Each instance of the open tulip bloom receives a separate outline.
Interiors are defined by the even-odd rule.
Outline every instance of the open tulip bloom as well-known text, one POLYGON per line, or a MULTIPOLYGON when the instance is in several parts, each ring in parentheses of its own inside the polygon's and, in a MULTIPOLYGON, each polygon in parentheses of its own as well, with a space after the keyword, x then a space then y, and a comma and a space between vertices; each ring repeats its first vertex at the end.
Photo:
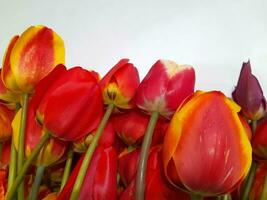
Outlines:
POLYGON ((0 199, 11 200, 15 199, 72 200, 116 200, 165 200, 169 199, 190 200, 267 200, 267 125, 266 100, 259 82, 252 72, 250 62, 243 63, 237 84, 232 94, 232 100, 219 91, 195 91, 195 71, 191 65, 181 65, 169 60, 157 60, 140 83, 138 71, 134 64, 127 59, 121 59, 102 78, 98 72, 88 70, 78 66, 70 68, 64 67, 65 51, 64 42, 56 32, 45 26, 31 26, 19 36, 14 36, 7 47, 0 71, 1 76, 0 85, 0 199))

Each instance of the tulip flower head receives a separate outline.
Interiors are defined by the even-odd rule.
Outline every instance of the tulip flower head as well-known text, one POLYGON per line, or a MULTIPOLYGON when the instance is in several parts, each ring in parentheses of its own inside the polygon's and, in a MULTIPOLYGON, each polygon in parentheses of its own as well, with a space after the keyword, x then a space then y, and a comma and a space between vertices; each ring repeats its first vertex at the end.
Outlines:
POLYGON ((172 119, 166 133, 163 148, 163 159, 165 175, 172 184, 179 187, 183 187, 194 193, 201 194, 204 196, 214 196, 230 192, 239 185, 239 184, 246 176, 250 168, 252 157, 252 151, 246 128, 240 120, 238 114, 240 107, 221 93, 216 90, 211 92, 198 92, 182 106, 177 110, 172 119))
MULTIPOLYGON (((53 80, 43 96, 37 110, 37 116, 40 123, 54 136, 66 141, 75 141, 81 139, 89 133, 96 129, 103 113, 103 107, 101 91, 98 81, 95 77, 95 74, 79 67, 75 67, 68 70, 62 70, 62 73, 54 78, 50 78, 53 80)), ((44 83, 41 87, 36 89, 36 95, 42 95, 43 88, 47 87, 44 83)))
POLYGON ((133 64, 129 63, 129 59, 122 59, 106 74, 100 82, 100 83, 102 90, 104 102, 106 104, 114 104, 116 107, 124 109, 129 109, 134 107, 132 100, 135 94, 138 87, 140 81, 138 72, 136 68, 133 64))
POLYGON ((194 89, 195 79, 195 73, 193 67, 186 65, 179 65, 172 61, 166 60, 158 60, 152 67, 146 76, 140 84, 137 91, 135 99, 136 105, 140 108, 150 113, 155 111, 159 112, 163 116, 169 118, 186 97, 193 93, 194 89))
POLYGON ((27 30, 23 32, 21 36, 15 36, 11 41, 6 51, 3 61, 3 67, 1 75, 4 83, 6 87, 12 91, 23 93, 32 93, 36 84, 43 78, 57 65, 63 63, 64 65, 65 57, 64 41, 51 29, 44 26, 30 26, 27 30))
POLYGON ((14 111, 7 108, 7 107, 2 104, 0 104, 0 140, 1 142, 10 138, 12 134, 12 129, 11 124, 14 117, 15 113, 14 111))
POLYGON ((234 101, 235 101, 241 106, 243 115, 249 119, 254 120, 258 120, 264 116, 266 112, 266 101, 263 92, 259 83, 256 77, 252 74, 251 69, 250 61, 246 62, 248 63, 243 63, 238 82, 236 87, 232 94, 234 101))
POLYGON ((266 119, 260 123, 259 124, 256 129, 256 131, 254 135, 253 134, 252 142, 253 152, 257 157, 258 159, 263 160, 267 160, 267 119, 266 119))

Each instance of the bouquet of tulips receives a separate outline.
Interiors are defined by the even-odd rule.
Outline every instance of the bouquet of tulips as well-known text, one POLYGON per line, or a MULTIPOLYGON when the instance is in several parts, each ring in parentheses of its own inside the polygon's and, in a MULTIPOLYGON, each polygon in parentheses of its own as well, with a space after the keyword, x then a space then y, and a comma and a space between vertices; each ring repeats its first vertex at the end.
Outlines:
POLYGON ((13 37, 5 52, 2 63, 0 87, 0 199, 13 200, 35 199, 54 200, 118 200, 202 200, 267 200, 267 130, 266 101, 257 78, 252 74, 250 62, 243 63, 238 81, 231 98, 218 91, 195 91, 195 71, 191 65, 180 65, 170 60, 159 60, 155 62, 143 80, 140 82, 137 68, 127 59, 122 59, 102 78, 97 72, 78 67, 64 67, 65 51, 63 40, 50 28, 43 26, 31 26, 19 36, 13 37))

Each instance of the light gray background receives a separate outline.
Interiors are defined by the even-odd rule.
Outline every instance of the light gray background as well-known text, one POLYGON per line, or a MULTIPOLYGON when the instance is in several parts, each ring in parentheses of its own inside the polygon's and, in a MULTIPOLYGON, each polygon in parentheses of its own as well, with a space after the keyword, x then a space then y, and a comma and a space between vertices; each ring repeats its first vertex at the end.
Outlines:
POLYGON ((258 78, 267 96, 267 1, 261 0, 224 0, 197 1, 189 0, 185 1, 175 0, 170 1, 150 0, 100 0, 92 1, 88 0, 80 1, 71 0, 67 1, 47 0, 43 1, 35 0, 0 0, 0 52, 1 58, 10 39, 14 34, 19 34, 30 25, 43 24, 53 28, 65 40, 66 50, 66 63, 68 67, 80 65, 89 69, 93 69, 103 75, 121 58, 127 57, 138 67, 141 77, 145 75, 153 63, 159 58, 170 59, 182 64, 189 64, 194 65, 197 75, 196 89, 209 90, 221 90, 229 95, 237 81, 242 62, 250 59, 253 67, 253 72, 258 78))

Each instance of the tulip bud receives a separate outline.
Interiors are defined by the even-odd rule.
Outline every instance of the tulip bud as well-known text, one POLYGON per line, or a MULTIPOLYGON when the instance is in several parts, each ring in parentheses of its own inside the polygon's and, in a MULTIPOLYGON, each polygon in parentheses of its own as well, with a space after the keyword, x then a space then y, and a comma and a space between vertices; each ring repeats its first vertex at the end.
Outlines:
POLYGON ((259 124, 256 129, 256 131, 254 135, 253 134, 252 143, 253 152, 257 157, 258 159, 263 160, 267 160, 267 119, 266 119, 260 123, 259 124))
POLYGON ((265 115, 266 111, 266 101, 264 97, 263 92, 259 83, 256 77, 252 74, 250 62, 248 61, 247 63, 243 63, 243 64, 239 77, 237 85, 235 89, 232 94, 234 100, 241 106, 243 115, 249 119, 253 120, 257 120, 261 118, 265 115))
MULTIPOLYGON (((115 114, 112 118, 111 120, 115 131, 119 137, 123 140, 125 144, 130 145, 136 145, 141 142, 145 133, 149 120, 149 116, 136 110, 131 110, 133 111, 123 113, 115 114)), ((158 144, 162 142, 164 136, 165 130, 167 127, 167 123, 166 121, 161 119, 162 120, 158 120, 156 127, 154 130, 152 141, 152 145, 158 144)))
MULTIPOLYGON (((112 125, 109 121, 104 129, 103 133, 100 138, 98 142, 98 145, 101 145, 105 147, 108 147, 113 145, 115 141, 115 133, 112 125)), ((77 141, 76 140, 73 144, 74 151, 81 153, 86 152, 87 149, 90 145, 92 141, 94 136, 95 136, 95 130, 94 132, 77 141)))
POLYGON ((129 59, 122 59, 106 74, 100 82, 100 83, 102 90, 104 102, 106 104, 114 104, 116 107, 124 109, 129 109, 134 107, 132 100, 135 94, 140 81, 138 72, 136 68, 133 64, 129 63, 129 59))
POLYGON ((158 60, 152 67, 146 76, 140 84, 138 88, 135 100, 137 106, 142 109, 150 113, 155 111, 160 113, 163 116, 169 118, 186 97, 193 93, 194 89, 195 79, 195 74, 194 70, 191 66, 185 65, 179 65, 172 61, 164 60, 158 60))
MULTIPOLYGON (((78 199, 84 199, 91 200, 95 199, 100 200, 104 200, 106 199, 113 200, 117 199, 117 187, 116 183, 117 169, 117 156, 115 151, 113 147, 103 148, 102 146, 98 146, 95 152, 88 168, 87 169, 85 177, 82 185, 80 190, 78 199)), ((66 184, 63 189, 58 195, 57 200, 61 200, 70 199, 70 195, 76 178, 82 163, 84 157, 81 157, 74 169, 66 184)))
POLYGON ((174 185, 179 187, 183 187, 194 193, 200 194, 204 196, 214 196, 230 192, 239 185, 241 181, 245 178, 250 168, 252 157, 252 151, 246 130, 239 118, 238 114, 240 107, 221 93, 216 90, 211 92, 206 92, 198 93, 189 100, 181 107, 177 110, 172 119, 165 135, 163 149, 163 154, 164 172, 170 182, 174 185))
POLYGON ((103 105, 100 87, 96 79, 94 74, 80 67, 75 67, 68 70, 63 70, 62 74, 55 78, 50 84, 48 89, 46 89, 44 95, 42 92, 47 86, 41 82, 41 86, 36 88, 36 95, 42 96, 41 101, 38 107, 37 114, 38 121, 54 136, 67 141, 75 141, 80 139, 89 133, 96 129, 103 113, 103 105))
MULTIPOLYGON (((150 150, 147 167, 146 183, 145 188, 145 199, 161 200, 164 199, 173 200, 178 199, 189 200, 190 198, 188 194, 176 189, 176 190, 169 185, 167 181, 163 175, 163 168, 161 160, 161 146, 154 146, 150 150)), ((136 150, 129 153, 129 155, 126 154, 122 156, 127 158, 122 160, 121 160, 119 168, 121 173, 122 171, 129 172, 128 178, 132 179, 130 183, 126 189, 121 195, 120 200, 135 200, 135 182, 134 169, 136 173, 137 166, 137 162, 139 158, 140 150, 136 150), (121 170, 120 167, 124 167, 121 170), (127 167, 131 169, 127 170, 127 167), (128 166, 127 164, 128 161, 128 166)), ((128 175, 124 173, 119 175, 128 175)))
POLYGON ((10 138, 12 134, 12 130, 11 123, 15 114, 15 112, 14 111, 7 108, 4 105, 0 104, 0 141, 2 141, 6 140, 10 138))

